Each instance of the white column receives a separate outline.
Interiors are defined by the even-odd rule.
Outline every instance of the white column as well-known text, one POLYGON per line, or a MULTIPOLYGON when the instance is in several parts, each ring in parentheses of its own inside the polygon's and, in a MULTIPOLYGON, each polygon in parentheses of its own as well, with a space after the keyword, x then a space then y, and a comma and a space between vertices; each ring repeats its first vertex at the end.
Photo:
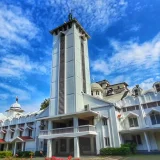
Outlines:
POLYGON ((75 117, 74 116, 73 121, 74 132, 77 132, 78 130, 78 119, 79 118, 75 117))
POLYGON ((14 156, 16 153, 17 143, 15 141, 14 152, 14 156))
POLYGON ((147 135, 146 131, 145 133, 144 131, 144 135, 147 147, 148 152, 150 152, 150 148, 149 141, 147 135))
POLYGON ((119 133, 120 140, 120 144, 123 144, 124 143, 122 134, 119 133))
POLYGON ((21 150, 24 151, 24 142, 22 142, 22 145, 21 148, 22 146, 21 150))
POLYGON ((48 139, 47 142, 47 157, 52 157, 52 139, 48 139))
POLYGON ((96 136, 96 151, 97 155, 100 154, 100 144, 99 131, 96 136))
POLYGON ((111 132, 110 119, 107 119, 108 131, 110 143, 110 147, 113 147, 113 144, 111 132))
POLYGON ((90 137, 90 142, 91 152, 93 155, 94 151, 94 137, 90 137))
POLYGON ((79 158, 80 156, 79 142, 79 137, 75 137, 74 140, 74 156, 75 158, 79 158))
POLYGON ((8 142, 6 145, 6 152, 8 149, 8 142))
POLYGON ((49 132, 52 128, 52 121, 50 119, 48 122, 48 130, 49 132))

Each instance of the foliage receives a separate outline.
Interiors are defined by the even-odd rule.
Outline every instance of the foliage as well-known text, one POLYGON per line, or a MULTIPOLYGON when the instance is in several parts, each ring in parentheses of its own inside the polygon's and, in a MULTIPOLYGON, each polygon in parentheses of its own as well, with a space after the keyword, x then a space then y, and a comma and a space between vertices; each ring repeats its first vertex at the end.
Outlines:
POLYGON ((42 151, 35 151, 35 157, 45 157, 45 153, 42 151))
POLYGON ((40 110, 42 110, 48 107, 49 105, 50 99, 48 98, 49 99, 45 99, 41 104, 40 110))
POLYGON ((12 152, 10 151, 0 151, 0 158, 11 157, 12 156, 12 152))
POLYGON ((19 151, 21 152, 17 152, 16 156, 17 154, 17 157, 27 157, 28 158, 34 155, 34 152, 30 151, 19 151))
POLYGON ((125 155, 130 154, 130 148, 128 147, 121 147, 117 148, 104 148, 100 149, 100 155, 104 156, 109 155, 125 155))
POLYGON ((130 148, 130 152, 133 154, 137 153, 136 152, 136 145, 137 147, 136 143, 132 142, 128 142, 130 143, 121 144, 121 147, 129 147, 130 148))

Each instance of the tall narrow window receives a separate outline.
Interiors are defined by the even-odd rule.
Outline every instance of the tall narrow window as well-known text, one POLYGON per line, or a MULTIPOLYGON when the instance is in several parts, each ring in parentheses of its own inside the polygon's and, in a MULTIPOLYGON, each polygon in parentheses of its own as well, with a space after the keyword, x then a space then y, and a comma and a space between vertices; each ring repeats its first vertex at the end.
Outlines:
POLYGON ((103 125, 106 126, 107 126, 107 118, 103 118, 102 121, 103 121, 103 125))
POLYGON ((109 137, 105 137, 105 144, 106 146, 110 146, 110 142, 109 137))
POLYGON ((61 34, 60 41, 60 64, 59 79, 59 114, 64 114, 65 97, 65 35, 63 34, 61 34))
POLYGON ((83 88, 83 92, 86 93, 86 81, 85 68, 85 61, 84 48, 84 42, 82 38, 81 39, 81 55, 82 69, 82 74, 83 88))
POLYGON ((31 137, 32 137, 32 130, 29 129, 28 132, 28 136, 31 137))
POLYGON ((3 139, 5 139, 6 135, 6 133, 3 134, 3 139))
POLYGON ((137 117, 130 117, 128 118, 130 127, 138 127, 138 122, 137 117))
POLYGON ((139 94, 138 89, 135 89, 134 92, 135 92, 135 96, 138 96, 139 94))
POLYGON ((159 84, 155 84, 156 91, 159 92, 160 92, 160 82, 159 84))
POLYGON ((20 138, 22 136, 23 132, 24 131, 20 131, 19 134, 20 138))
POLYGON ((14 136, 14 132, 11 132, 11 138, 15 137, 14 136))

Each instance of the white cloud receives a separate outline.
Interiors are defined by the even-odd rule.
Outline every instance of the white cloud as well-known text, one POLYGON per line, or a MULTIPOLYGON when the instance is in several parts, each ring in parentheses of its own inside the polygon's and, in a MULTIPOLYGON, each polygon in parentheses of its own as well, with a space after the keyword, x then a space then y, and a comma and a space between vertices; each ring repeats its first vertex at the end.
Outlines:
POLYGON ((124 44, 125 43, 118 42, 114 40, 111 41, 111 44, 114 50, 114 55, 105 60, 103 58, 92 62, 91 66, 93 71, 96 72, 100 72, 106 75, 109 75, 113 73, 121 73, 128 72, 132 73, 132 72, 137 70, 142 72, 148 70, 154 69, 155 73, 158 72, 158 68, 160 67, 160 34, 157 35, 157 36, 152 39, 152 41, 144 42, 146 43, 141 44, 135 43, 137 42, 130 41, 124 44))
POLYGON ((45 66, 44 62, 34 62, 26 55, 22 55, 24 54, 18 55, 8 54, 3 56, 2 56, 0 60, 0 77, 6 77, 19 78, 23 78, 22 75, 23 77, 25 73, 30 73, 42 74, 47 74, 48 72, 47 70, 48 66, 45 66))
POLYGON ((0 3, 0 31, 1 45, 6 43, 10 44, 12 42, 23 45, 29 45, 29 43, 28 41, 34 38, 35 38, 38 33, 39 29, 35 26, 35 24, 30 21, 28 17, 24 14, 21 8, 11 5, 7 5, 3 3, 0 3))
POLYGON ((151 89, 154 83, 155 83, 155 79, 154 78, 150 78, 145 80, 139 84, 141 88, 145 89, 143 90, 151 89))
POLYGON ((132 26, 131 27, 129 30, 129 31, 136 32, 140 30, 141 26, 138 24, 136 24, 132 26))
MULTIPOLYGON (((153 77, 155 78, 151 78, 145 79, 143 82, 142 80, 140 84, 139 82, 139 86, 144 90, 147 90, 152 88, 154 83, 158 81, 158 78, 153 77)), ((135 85, 134 85, 128 88, 130 88, 131 89, 135 87, 135 85)), ((159 80, 160 80, 160 79, 159 78, 159 80)))
POLYGON ((23 101, 24 100, 28 100, 32 97, 30 97, 30 93, 22 89, 11 86, 4 83, 0 83, 0 88, 7 91, 8 92, 12 94, 9 94, 13 96, 11 97, 17 97, 15 96, 21 97, 19 98, 23 101))
POLYGON ((57 18, 56 16, 52 16, 54 23, 56 20, 61 19, 66 20, 67 16, 71 9, 73 10, 73 16, 77 18, 83 25, 83 26, 89 30, 94 31, 103 31, 114 22, 121 18, 124 15, 126 7, 127 7, 127 2, 124 0, 119 1, 115 0, 98 0, 94 1, 90 0, 69 0, 71 1, 65 0, 49 0, 46 2, 51 2, 47 4, 50 5, 52 5, 53 9, 53 15, 59 15, 58 19, 57 18))

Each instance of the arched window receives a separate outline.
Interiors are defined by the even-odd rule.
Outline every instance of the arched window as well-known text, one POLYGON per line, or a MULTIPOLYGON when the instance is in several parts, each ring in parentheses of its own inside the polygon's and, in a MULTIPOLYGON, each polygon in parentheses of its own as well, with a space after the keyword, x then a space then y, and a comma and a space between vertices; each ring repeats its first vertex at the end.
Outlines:
POLYGON ((140 95, 142 90, 139 86, 140 85, 135 85, 137 86, 133 88, 132 92, 134 96, 139 96, 140 95))
POLYGON ((138 89, 135 89, 134 91, 134 95, 137 96, 139 95, 138 89))
POLYGON ((99 95, 99 91, 96 91, 96 95, 99 95))
POLYGON ((160 92, 160 83, 156 83, 158 84, 155 84, 155 88, 157 92, 160 92))
POLYGON ((160 113, 156 112, 152 112, 150 115, 150 120, 151 118, 152 125, 160 124, 160 113))
POLYGON ((91 95, 93 96, 93 91, 91 91, 91 95))

